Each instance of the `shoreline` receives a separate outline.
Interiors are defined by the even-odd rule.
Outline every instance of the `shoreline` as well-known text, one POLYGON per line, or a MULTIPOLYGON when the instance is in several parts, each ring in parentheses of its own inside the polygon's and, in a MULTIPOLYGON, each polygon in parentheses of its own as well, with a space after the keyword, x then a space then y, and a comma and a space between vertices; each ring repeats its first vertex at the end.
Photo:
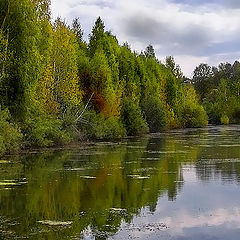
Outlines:
POLYGON ((20 149, 18 152, 10 154, 5 154, 1 156, 0 155, 0 159, 2 158, 6 158, 14 156, 33 154, 39 154, 48 152, 61 151, 67 150, 82 149, 87 149, 88 147, 97 146, 97 145, 105 143, 107 145, 115 145, 113 144, 119 145, 120 142, 126 141, 130 139, 135 139, 154 136, 160 135, 177 131, 185 130, 186 131, 195 131, 201 129, 206 129, 210 127, 212 127, 235 126, 239 124, 219 125, 217 125, 209 124, 204 127, 194 128, 179 128, 167 130, 160 132, 155 133, 151 133, 135 136, 128 136, 124 138, 114 139, 103 139, 91 140, 87 139, 82 141, 73 141, 72 143, 60 145, 56 145, 48 147, 28 147, 20 149))

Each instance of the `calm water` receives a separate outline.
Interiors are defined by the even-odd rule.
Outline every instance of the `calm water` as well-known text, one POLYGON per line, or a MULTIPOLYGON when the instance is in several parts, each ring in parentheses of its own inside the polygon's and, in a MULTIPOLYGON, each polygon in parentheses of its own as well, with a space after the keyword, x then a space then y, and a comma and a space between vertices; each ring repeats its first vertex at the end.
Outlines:
POLYGON ((211 240, 215 239, 238 240, 240 235, 240 126, 229 126, 227 127, 210 127, 203 129, 191 130, 179 130, 137 139, 130 139, 117 144, 99 143, 95 146, 89 146, 85 149, 37 154, 18 157, 5 158, 0 160, 0 239, 132 239, 211 240))

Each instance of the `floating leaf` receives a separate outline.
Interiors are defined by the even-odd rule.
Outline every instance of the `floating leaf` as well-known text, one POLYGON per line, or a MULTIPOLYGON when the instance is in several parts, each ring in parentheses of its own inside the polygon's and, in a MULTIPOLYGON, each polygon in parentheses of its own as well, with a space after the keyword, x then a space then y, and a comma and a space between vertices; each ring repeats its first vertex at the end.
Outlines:
POLYGON ((147 179, 150 177, 148 176, 133 175, 127 175, 130 177, 136 179, 147 179))
POLYGON ((10 161, 2 160, 0 160, 0 164, 3 164, 10 163, 10 161))
POLYGON ((85 168, 68 168, 70 169, 66 169, 64 170, 71 171, 83 171, 87 169, 85 168))
POLYGON ((90 179, 96 179, 96 177, 94 176, 81 176, 81 178, 90 179))
POLYGON ((43 221, 38 221, 38 223, 40 223, 44 225, 55 226, 68 226, 72 224, 72 222, 70 221, 65 222, 61 221, 57 221, 45 220, 41 220, 43 221))
POLYGON ((115 211, 117 212, 124 211, 128 211, 126 209, 118 208, 110 208, 111 211, 115 211))
POLYGON ((27 181, 24 181, 27 179, 22 179, 21 181, 17 180, 1 180, 0 185, 1 186, 17 186, 25 184, 27 184, 27 181))

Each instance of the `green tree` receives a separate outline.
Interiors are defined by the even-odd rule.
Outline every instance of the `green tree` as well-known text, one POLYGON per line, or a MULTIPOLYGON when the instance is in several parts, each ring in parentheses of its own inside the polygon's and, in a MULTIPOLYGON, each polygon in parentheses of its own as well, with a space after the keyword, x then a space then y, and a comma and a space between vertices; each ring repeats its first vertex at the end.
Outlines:
POLYGON ((170 69, 172 73, 176 78, 178 80, 181 82, 183 78, 183 74, 179 65, 175 63, 175 61, 173 57, 172 56, 168 56, 167 58, 166 56, 166 67, 170 69))
POLYGON ((196 67, 193 73, 193 76, 192 81, 198 94, 200 95, 201 99, 202 99, 207 96, 207 95, 209 92, 211 84, 211 80, 213 76, 213 74, 212 67, 206 64, 201 63, 200 65, 196 67))
POLYGON ((155 51, 152 45, 150 43, 150 46, 149 44, 144 52, 145 56, 147 57, 156 58, 155 53, 155 51))
POLYGON ((96 21, 94 26, 93 27, 91 35, 90 34, 89 44, 88 49, 89 47, 89 53, 90 57, 93 57, 98 48, 103 48, 104 36, 105 28, 104 23, 100 17, 98 17, 96 21))
POLYGON ((24 119, 27 108, 31 106, 31 89, 38 79, 41 71, 40 59, 41 59, 38 47, 38 41, 40 34, 40 27, 37 20, 37 14, 33 2, 29 0, 2 0, 0 3, 0 22, 1 30, 8 41, 7 55, 11 51, 11 57, 9 61, 8 73, 4 84, 5 91, 4 95, 5 105, 9 105, 9 109, 12 115, 19 119, 24 119))
POLYGON ((121 118, 120 118, 124 125, 127 131, 127 134, 132 136, 135 135, 139 135, 148 132, 148 127, 146 122, 143 118, 139 106, 130 99, 127 99, 127 98, 123 100, 121 111, 121 118))
POLYGON ((38 16, 40 20, 41 20, 45 19, 50 20, 51 16, 50 6, 51 0, 31 0, 35 5, 38 16))
POLYGON ((80 22, 79 18, 75 18, 72 23, 72 30, 76 36, 78 41, 81 43, 83 40, 83 32, 80 22))
POLYGON ((163 130, 166 126, 166 112, 162 103, 159 99, 153 97, 149 97, 142 103, 142 107, 145 117, 146 115, 146 120, 148 124, 150 132, 159 132, 163 130))

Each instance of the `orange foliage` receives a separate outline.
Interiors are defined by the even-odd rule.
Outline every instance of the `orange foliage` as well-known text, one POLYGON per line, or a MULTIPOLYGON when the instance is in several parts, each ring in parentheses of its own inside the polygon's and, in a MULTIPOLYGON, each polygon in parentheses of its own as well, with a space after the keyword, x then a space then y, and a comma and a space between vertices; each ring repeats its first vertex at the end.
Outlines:
POLYGON ((98 112, 104 112, 104 111, 107 107, 107 102, 101 94, 95 92, 94 94, 93 101, 95 107, 98 112))

